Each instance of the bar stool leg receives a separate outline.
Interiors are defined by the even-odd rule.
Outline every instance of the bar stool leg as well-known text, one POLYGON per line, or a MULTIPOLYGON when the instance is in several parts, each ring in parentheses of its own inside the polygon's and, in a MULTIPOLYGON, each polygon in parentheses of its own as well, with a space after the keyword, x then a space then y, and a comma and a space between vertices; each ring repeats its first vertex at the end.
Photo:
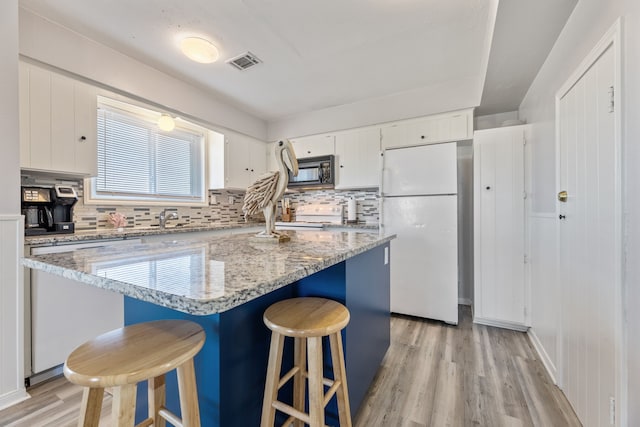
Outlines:
POLYGON ((84 388, 82 397, 81 410, 78 426, 81 427, 98 427, 100 418, 104 392, 104 388, 84 388))
POLYGON ((330 342, 331 353, 334 376, 334 380, 338 380, 341 381, 341 386, 336 390, 340 427, 352 427, 346 373, 344 361, 344 355, 341 336, 340 332, 337 333, 331 334, 329 338, 330 342))
POLYGON ((264 394, 261 421, 261 427, 273 427, 275 420, 275 409, 271 403, 277 400, 278 386, 280 379, 280 374, 282 361, 283 351, 284 336, 276 332, 272 332, 271 339, 270 348, 264 394))
POLYGON ((189 359, 188 361, 177 367, 177 374, 179 390, 179 396, 183 427, 200 427, 200 417, 195 372, 193 359, 189 359))
MULTIPOLYGON (((301 412, 305 412, 305 407, 306 381, 305 374, 307 369, 306 362, 306 338, 294 338, 294 363, 300 370, 294 375, 294 386, 293 407, 301 412)), ((294 427, 304 427, 304 421, 296 419, 294 421, 294 427)))
POLYGON ((136 384, 128 384, 114 388, 112 408, 112 415, 114 422, 117 427, 130 427, 134 426, 135 416, 136 394, 136 384))
POLYGON ((166 387, 165 384, 165 375, 161 375, 159 376, 148 380, 148 417, 152 419, 154 427, 165 427, 166 425, 165 419, 160 416, 158 412, 161 408, 165 406, 166 387))
POLYGON ((309 337, 307 340, 308 360, 309 400, 309 405, 310 427, 324 427, 324 398, 323 375, 322 337, 309 337))

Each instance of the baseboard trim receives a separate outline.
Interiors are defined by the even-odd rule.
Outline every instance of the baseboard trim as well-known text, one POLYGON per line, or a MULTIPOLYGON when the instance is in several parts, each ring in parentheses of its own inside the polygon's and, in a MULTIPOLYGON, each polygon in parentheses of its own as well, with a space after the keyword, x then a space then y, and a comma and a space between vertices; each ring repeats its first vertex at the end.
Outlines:
POLYGON ((459 305, 472 306, 472 302, 471 299, 467 298, 460 298, 459 297, 458 302, 459 305))
POLYGON ((50 369, 33 375, 29 377, 29 381, 30 387, 46 381, 53 378, 63 375, 63 364, 62 364, 50 369))
POLYGON ((481 318, 482 317, 474 317, 473 321, 474 323, 489 326, 496 327, 513 330, 521 332, 526 332, 529 328, 523 324, 512 322, 481 318))
POLYGON ((26 389, 22 389, 16 390, 6 394, 0 397, 0 410, 4 409, 19 403, 31 397, 26 391, 26 389))
POLYGON ((533 329, 530 328, 527 332, 530 341, 538 356, 542 362, 547 372, 555 385, 558 384, 556 379, 557 371, 549 356, 544 347, 535 333, 533 329))

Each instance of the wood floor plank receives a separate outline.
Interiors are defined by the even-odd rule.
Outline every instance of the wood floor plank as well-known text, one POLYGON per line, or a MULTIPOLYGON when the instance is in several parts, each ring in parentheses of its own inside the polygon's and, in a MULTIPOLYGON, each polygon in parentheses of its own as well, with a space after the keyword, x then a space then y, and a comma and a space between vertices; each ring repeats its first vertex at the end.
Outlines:
MULTIPOLYGON (((507 330, 472 324, 469 307, 460 307, 460 324, 455 327, 438 322, 398 315, 391 316, 391 345, 354 421, 355 427, 439 427, 443 426, 494 427, 562 426, 577 427, 581 425, 564 395, 551 381, 525 334, 507 330)), ((83 390, 61 377, 28 389, 32 398, 0 412, 0 427, 65 427, 76 426, 83 390)), ((111 426, 111 394, 105 393, 100 426, 111 426)))

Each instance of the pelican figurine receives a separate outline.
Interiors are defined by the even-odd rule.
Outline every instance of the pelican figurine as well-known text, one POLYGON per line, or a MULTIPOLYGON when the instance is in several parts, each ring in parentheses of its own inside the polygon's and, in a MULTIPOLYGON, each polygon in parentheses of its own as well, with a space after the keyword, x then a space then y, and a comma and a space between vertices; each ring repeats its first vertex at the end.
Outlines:
POLYGON ((277 241, 283 241, 288 239, 283 235, 275 231, 275 220, 277 203, 282 197, 287 187, 289 180, 289 169, 296 177, 298 173, 298 164, 292 144, 289 140, 279 140, 275 147, 275 156, 278 167, 278 171, 274 171, 268 172, 262 175, 252 184, 247 188, 242 209, 246 220, 251 215, 255 214, 261 210, 263 211, 266 223, 266 227, 265 231, 259 233, 255 237, 264 238, 271 238, 277 241))

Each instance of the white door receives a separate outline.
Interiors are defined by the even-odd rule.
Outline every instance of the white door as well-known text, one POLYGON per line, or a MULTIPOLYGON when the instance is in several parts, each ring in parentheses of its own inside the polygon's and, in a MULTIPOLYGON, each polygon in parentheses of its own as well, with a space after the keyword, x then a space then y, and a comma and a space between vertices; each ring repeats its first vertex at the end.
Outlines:
POLYGON ((525 268, 524 257, 525 253, 524 146, 524 126, 477 131, 474 136, 474 261, 474 320, 479 323, 499 322, 507 326, 517 327, 525 325, 525 268))
POLYGON ((609 426, 611 401, 616 395, 616 291, 619 281, 619 248, 618 167, 615 125, 616 112, 611 104, 612 94, 615 84, 615 58, 613 45, 610 45, 576 82, 567 82, 568 91, 558 93, 558 190, 568 192, 565 203, 558 194, 559 230, 559 277, 562 290, 562 388, 583 424, 587 426, 609 426))
POLYGON ((392 240, 391 279, 391 311, 393 312, 440 320, 454 324, 458 323, 458 303, 457 196, 390 197, 383 200, 384 233, 397 234, 397 239, 392 240))

